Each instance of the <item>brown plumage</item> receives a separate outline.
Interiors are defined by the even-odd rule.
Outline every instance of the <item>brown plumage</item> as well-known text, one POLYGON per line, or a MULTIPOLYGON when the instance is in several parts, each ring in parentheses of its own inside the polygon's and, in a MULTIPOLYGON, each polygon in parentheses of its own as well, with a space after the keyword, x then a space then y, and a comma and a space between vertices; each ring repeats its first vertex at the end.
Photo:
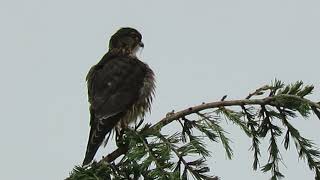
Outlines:
POLYGON ((88 94, 90 106, 90 127, 91 125, 86 153, 83 163, 83 165, 89 164, 93 159, 99 147, 102 143, 108 133, 110 133, 113 128, 117 128, 118 131, 129 126, 128 124, 143 116, 150 108, 154 91, 154 75, 149 66, 138 59, 135 54, 139 47, 143 47, 142 38, 141 34, 136 30, 132 28, 120 28, 111 38, 109 44, 109 50, 103 57, 100 62, 91 68, 87 76, 88 94))

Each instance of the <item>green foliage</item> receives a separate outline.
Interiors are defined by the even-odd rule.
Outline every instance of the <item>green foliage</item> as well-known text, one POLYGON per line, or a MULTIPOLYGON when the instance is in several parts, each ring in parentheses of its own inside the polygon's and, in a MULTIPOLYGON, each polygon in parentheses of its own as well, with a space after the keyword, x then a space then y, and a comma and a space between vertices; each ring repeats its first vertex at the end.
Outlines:
MULTIPOLYGON (((308 118, 312 112, 317 113, 317 109, 316 104, 304 98, 307 95, 311 94, 314 87, 312 86, 305 86, 304 88, 301 80, 293 84, 285 86, 282 82, 276 80, 271 87, 269 85, 270 93, 269 97, 272 97, 270 104, 260 105, 260 107, 255 110, 259 114, 253 124, 251 129, 258 129, 259 139, 266 137, 268 133, 270 134, 269 155, 269 161, 260 169, 264 172, 271 171, 272 175, 271 179, 276 180, 285 176, 279 171, 279 162, 282 161, 277 140, 283 136, 283 129, 287 129, 284 138, 284 147, 287 151, 291 140, 289 139, 293 139, 300 158, 307 159, 307 162, 310 169, 315 171, 316 176, 316 180, 320 179, 319 173, 320 167, 320 152, 311 141, 301 136, 298 130, 289 123, 289 119, 297 117, 297 111, 303 118, 308 118), (276 120, 281 121, 284 127, 282 128, 275 124, 276 120)), ((256 168, 259 161, 260 151, 259 147, 260 141, 255 138, 252 145, 254 151, 254 168, 256 168)), ((244 111, 247 116, 248 122, 250 122, 252 115, 244 111)), ((256 134, 254 130, 251 134, 256 134)))
POLYGON ((279 165, 283 160, 281 155, 279 142, 283 142, 284 150, 288 150, 291 143, 294 144, 300 158, 306 160, 309 168, 315 172, 315 179, 320 180, 320 152, 312 141, 302 136, 297 128, 294 127, 289 121, 299 115, 307 119, 314 113, 320 119, 319 104, 306 99, 305 96, 310 95, 315 87, 311 86, 303 86, 302 80, 293 84, 285 85, 276 79, 271 85, 264 86, 251 93, 243 100, 229 101, 225 101, 226 96, 219 102, 213 103, 206 106, 202 104, 200 110, 194 111, 190 108, 180 115, 167 122, 159 122, 155 125, 147 124, 143 126, 141 121, 135 129, 129 129, 125 130, 117 144, 126 148, 126 152, 123 157, 111 162, 101 161, 97 163, 93 163, 90 167, 75 167, 68 180, 96 180, 119 179, 181 179, 183 180, 191 178, 199 180, 216 180, 219 178, 210 174, 210 169, 206 164, 207 157, 210 157, 210 152, 206 147, 206 142, 221 143, 225 150, 227 157, 231 159, 233 155, 233 151, 230 146, 230 140, 221 124, 225 120, 229 121, 239 127, 251 140, 252 144, 251 148, 254 158, 253 169, 257 170, 259 167, 264 172, 271 172, 271 180, 277 180, 283 178, 279 165), (267 162, 260 166, 261 146, 261 139, 269 138, 268 153, 269 158, 267 162), (161 128, 174 121, 180 124, 181 129, 170 135, 162 133, 161 128), (263 98, 257 99, 251 99, 257 96, 264 96, 263 98))
POLYGON ((107 180, 111 179, 110 173, 111 174, 113 173, 113 169, 111 165, 101 164, 99 164, 93 163, 90 168, 85 168, 78 166, 75 167, 70 177, 65 180, 107 180))

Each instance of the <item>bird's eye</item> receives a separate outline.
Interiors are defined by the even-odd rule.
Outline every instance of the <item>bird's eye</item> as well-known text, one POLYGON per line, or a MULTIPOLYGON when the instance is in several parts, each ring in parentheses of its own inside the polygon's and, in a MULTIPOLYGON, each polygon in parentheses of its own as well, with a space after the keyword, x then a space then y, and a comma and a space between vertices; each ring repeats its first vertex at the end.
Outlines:
POLYGON ((137 42, 140 42, 141 41, 141 37, 139 36, 140 35, 134 32, 132 32, 128 35, 137 42))
POLYGON ((139 37, 135 35, 131 35, 131 38, 135 40, 135 41, 139 41, 139 37))

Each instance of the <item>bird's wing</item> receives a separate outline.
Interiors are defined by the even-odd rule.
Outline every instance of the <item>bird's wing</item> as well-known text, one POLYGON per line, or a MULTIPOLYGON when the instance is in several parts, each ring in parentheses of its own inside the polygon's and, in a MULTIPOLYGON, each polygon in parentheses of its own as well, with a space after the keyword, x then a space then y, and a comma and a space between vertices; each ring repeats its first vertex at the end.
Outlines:
POLYGON ((94 68, 88 77, 88 89, 89 101, 95 117, 98 119, 107 119, 107 118, 124 111, 134 103, 138 99, 141 87, 143 86, 143 81, 146 72, 145 65, 136 59, 127 57, 115 57, 110 59, 106 59, 104 65, 100 67, 99 66, 94 68))
POLYGON ((143 80, 145 76, 146 72, 145 64, 135 58, 123 57, 115 57, 111 58, 105 55, 104 58, 96 66, 92 67, 88 74, 87 78, 90 107, 90 112, 91 116, 90 121, 90 126, 91 126, 87 148, 86 156, 83 164, 88 164, 93 158, 98 148, 103 141, 106 134, 110 132, 125 113, 139 98, 140 90, 143 85, 143 80))

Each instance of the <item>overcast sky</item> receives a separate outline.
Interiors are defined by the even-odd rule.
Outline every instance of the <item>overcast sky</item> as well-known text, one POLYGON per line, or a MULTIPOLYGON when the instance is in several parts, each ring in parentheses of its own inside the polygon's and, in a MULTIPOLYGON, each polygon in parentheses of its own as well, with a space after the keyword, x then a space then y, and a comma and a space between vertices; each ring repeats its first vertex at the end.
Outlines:
MULTIPOLYGON (((91 66, 98 62, 107 50, 109 37, 121 27, 128 26, 136 28, 142 33, 145 47, 140 56, 142 60, 148 63, 156 73, 157 81, 156 97, 153 106, 152 114, 146 118, 153 123, 173 109, 178 110, 204 102, 216 101, 227 94, 229 99, 243 98, 251 91, 277 78, 287 83, 300 80, 316 86, 312 99, 320 101, 320 81, 319 77, 320 57, 320 1, 272 0, 265 1, 257 0, 230 0, 222 1, 214 0, 192 1, 183 0, 171 1, 167 0, 157 1, 144 0, 111 2, 106 0, 87 1, 79 0, 58 0, 52 1, 38 0, 20 1, 14 0, 8 1, 0 0, 0 48, 1 112, 0 136, 1 140, 0 157, 1 179, 12 180, 28 179, 37 180, 55 180, 65 178, 75 165, 80 164, 84 156, 89 130, 89 117, 85 76, 91 66)), ((251 170, 252 154, 248 152, 250 141, 238 129, 230 124, 225 124, 235 152, 234 160, 228 160, 220 144, 215 144, 208 146, 214 156, 208 161, 213 174, 220 176, 223 180, 240 179, 253 180, 268 179, 271 175, 251 170)), ((309 171, 304 161, 298 160, 293 144, 290 151, 283 155, 285 166, 281 164, 281 170, 288 180, 305 179, 313 179, 313 172, 309 171)), ((313 140, 320 146, 319 128, 320 122, 313 115, 309 120, 297 119, 292 121, 301 131, 303 135, 313 140)), ((112 150, 112 146, 100 150, 98 158, 112 150)), ((267 157, 266 150, 262 154, 267 157)))

